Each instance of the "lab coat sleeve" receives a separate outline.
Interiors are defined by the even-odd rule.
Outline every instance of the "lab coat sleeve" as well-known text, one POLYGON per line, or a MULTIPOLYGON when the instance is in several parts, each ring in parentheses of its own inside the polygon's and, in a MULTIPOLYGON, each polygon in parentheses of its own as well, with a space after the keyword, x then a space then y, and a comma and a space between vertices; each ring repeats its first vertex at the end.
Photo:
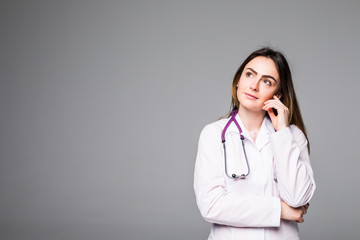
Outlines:
POLYGON ((293 124, 291 126, 274 133, 270 137, 270 142, 273 150, 278 186, 281 199, 285 201, 289 205, 293 207, 299 207, 304 205, 309 202, 313 195, 316 187, 307 146, 307 141, 305 136, 301 130, 293 124))
POLYGON ((224 177, 224 159, 220 133, 212 127, 208 125, 203 130, 200 136, 194 174, 194 188, 196 196, 196 201, 202 216, 208 222, 237 227, 278 227, 280 223, 281 204, 279 198, 270 196, 257 196, 239 192, 228 191, 224 177))

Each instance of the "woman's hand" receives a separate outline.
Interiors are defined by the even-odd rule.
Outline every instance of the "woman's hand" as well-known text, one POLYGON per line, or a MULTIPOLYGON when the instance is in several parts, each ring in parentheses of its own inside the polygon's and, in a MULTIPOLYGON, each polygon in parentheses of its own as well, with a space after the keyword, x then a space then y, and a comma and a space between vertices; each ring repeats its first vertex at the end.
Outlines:
POLYGON ((268 112, 269 115, 271 119, 273 125, 276 130, 278 131, 289 126, 289 109, 282 103, 278 97, 274 95, 272 99, 267 100, 264 104, 264 105, 263 109, 268 112), (273 107, 277 112, 277 117, 275 114, 273 110, 273 107))
POLYGON ((299 223, 303 223, 304 222, 303 215, 307 213, 307 210, 309 206, 309 203, 301 207, 297 208, 290 207, 290 206, 283 201, 281 201, 281 219, 295 221, 299 223))

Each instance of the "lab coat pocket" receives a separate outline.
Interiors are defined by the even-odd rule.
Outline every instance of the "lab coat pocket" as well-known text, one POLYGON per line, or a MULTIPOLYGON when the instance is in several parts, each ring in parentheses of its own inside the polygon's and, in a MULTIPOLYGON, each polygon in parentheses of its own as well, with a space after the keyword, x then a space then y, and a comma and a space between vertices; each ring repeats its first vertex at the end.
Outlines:
POLYGON ((233 179, 226 177, 227 191, 230 192, 244 194, 252 194, 252 188, 248 187, 251 186, 251 181, 249 178, 243 179, 233 179))

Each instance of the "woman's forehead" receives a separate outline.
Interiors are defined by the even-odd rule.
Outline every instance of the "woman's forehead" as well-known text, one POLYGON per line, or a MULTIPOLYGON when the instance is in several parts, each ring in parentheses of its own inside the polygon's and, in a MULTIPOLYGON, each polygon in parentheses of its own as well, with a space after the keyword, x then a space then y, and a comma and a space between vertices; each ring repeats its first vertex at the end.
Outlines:
POLYGON ((245 69, 245 70, 250 68, 250 69, 254 71, 259 75, 270 75, 274 77, 275 79, 279 79, 279 74, 277 70, 276 66, 273 60, 269 58, 260 56, 253 59, 248 63, 246 64, 245 69))

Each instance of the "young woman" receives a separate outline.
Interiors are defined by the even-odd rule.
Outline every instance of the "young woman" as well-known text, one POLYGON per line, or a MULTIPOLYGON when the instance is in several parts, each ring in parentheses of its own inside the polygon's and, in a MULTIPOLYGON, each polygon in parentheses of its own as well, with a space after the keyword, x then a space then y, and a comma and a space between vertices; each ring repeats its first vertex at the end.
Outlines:
POLYGON ((202 131, 200 136, 194 174, 194 187, 198 206, 204 219, 212 224, 211 232, 209 238, 213 240, 262 239, 299 239, 299 233, 297 223, 302 223, 315 189, 315 183, 309 157, 309 144, 294 90, 289 66, 283 54, 268 48, 263 48, 252 53, 242 64, 236 73, 232 85, 232 111, 227 119, 222 119, 206 126, 202 131))

